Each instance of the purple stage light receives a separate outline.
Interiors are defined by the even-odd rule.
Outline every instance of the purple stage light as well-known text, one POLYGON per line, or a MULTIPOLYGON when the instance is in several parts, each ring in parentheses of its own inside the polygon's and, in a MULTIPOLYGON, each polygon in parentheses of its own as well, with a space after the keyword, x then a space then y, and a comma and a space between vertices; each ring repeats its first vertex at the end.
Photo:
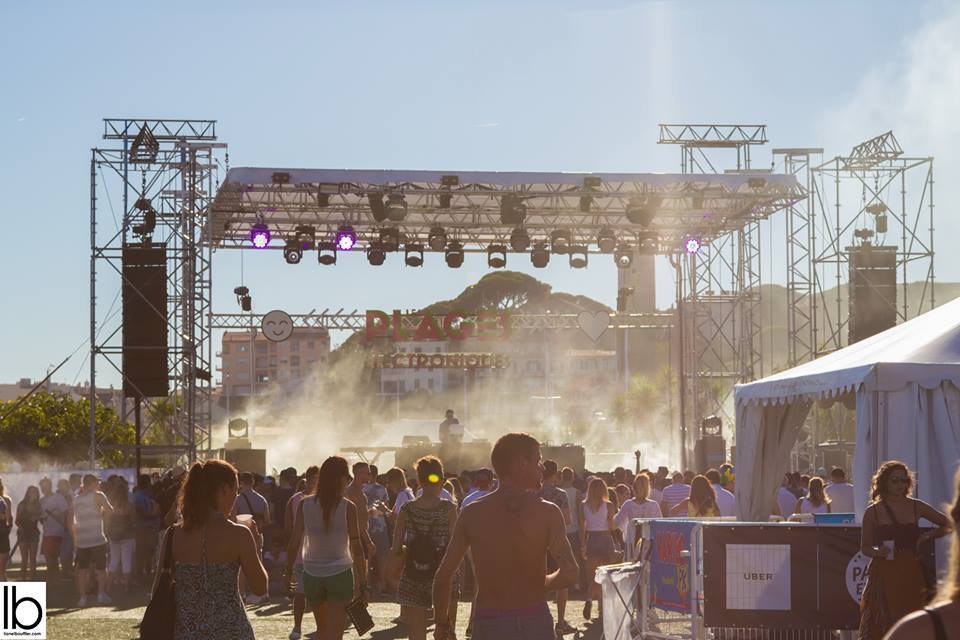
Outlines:
POLYGON ((338 230, 336 237, 336 246, 338 250, 345 251, 350 251, 356 245, 357 237, 352 227, 348 226, 341 226, 338 230))
POLYGON ((701 247, 701 244, 698 238, 691 237, 686 240, 684 244, 685 251, 689 254, 694 254, 698 253, 701 247))
POLYGON ((269 245, 271 238, 270 232, 266 225, 261 223, 257 223, 252 226, 249 235, 250 241, 253 247, 259 249, 265 248, 269 245))

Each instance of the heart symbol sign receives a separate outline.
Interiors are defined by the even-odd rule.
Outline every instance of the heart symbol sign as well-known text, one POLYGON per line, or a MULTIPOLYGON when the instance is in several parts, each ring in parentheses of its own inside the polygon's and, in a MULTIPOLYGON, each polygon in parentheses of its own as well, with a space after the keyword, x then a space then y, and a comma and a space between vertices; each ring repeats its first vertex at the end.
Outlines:
POLYGON ((610 322, 610 317, 609 313, 600 311, 595 313, 584 311, 578 315, 577 319, 579 328, 595 343, 606 331, 610 322))

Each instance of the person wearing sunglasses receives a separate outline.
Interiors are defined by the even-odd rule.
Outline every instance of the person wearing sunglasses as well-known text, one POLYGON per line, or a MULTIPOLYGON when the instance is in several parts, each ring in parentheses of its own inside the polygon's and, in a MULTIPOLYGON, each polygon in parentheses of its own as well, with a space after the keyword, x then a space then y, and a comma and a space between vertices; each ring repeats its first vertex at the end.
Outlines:
POLYGON ((952 530, 947 516, 925 502, 912 498, 913 477, 909 468, 900 461, 888 461, 881 465, 872 480, 871 503, 863 514, 861 552, 871 560, 868 570, 868 581, 862 596, 861 608, 860 637, 881 638, 898 619, 923 607, 931 589, 920 559, 920 548, 926 542, 946 535, 952 530), (920 519, 936 524, 936 529, 921 530, 920 519))

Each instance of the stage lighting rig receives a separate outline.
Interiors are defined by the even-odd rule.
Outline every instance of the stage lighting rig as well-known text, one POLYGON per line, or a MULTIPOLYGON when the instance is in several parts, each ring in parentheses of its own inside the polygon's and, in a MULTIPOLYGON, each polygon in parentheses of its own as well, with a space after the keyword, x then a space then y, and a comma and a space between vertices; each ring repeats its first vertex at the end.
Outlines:
POLYGON ((550 253, 546 246, 546 244, 542 242, 537 242, 531 251, 531 263, 536 268, 545 268, 549 262, 550 258, 550 253))
POLYGON ((343 251, 351 251, 356 244, 357 240, 357 236, 353 228, 348 225, 341 225, 338 229, 335 239, 336 249, 343 251))
POLYGON ((506 247, 503 245, 490 245, 487 250, 488 256, 488 265, 492 268, 505 268, 507 260, 506 255, 506 247))
POLYGON ((630 198, 626 213, 628 221, 632 224, 638 224, 647 227, 652 223, 655 214, 661 203, 661 199, 656 196, 635 196, 630 198))
POLYGON ((387 213, 382 194, 376 193, 367 194, 368 205, 369 204, 373 218, 377 222, 384 222, 387 218, 387 213))
POLYGON ((301 242, 298 238, 294 237, 287 240, 283 252, 284 259, 289 264, 297 264, 301 262, 303 255, 303 248, 301 242))
POLYGON ((403 195, 399 193, 392 193, 388 195, 386 205, 385 205, 387 217, 390 221, 398 222, 403 221, 407 213, 407 204, 403 195))
POLYGON ((598 232, 597 241, 597 245, 601 252, 606 253, 614 252, 617 240, 616 236, 612 229, 605 227, 598 232))
POLYGON ((587 247, 582 245, 570 245, 568 249, 569 257, 569 264, 571 268, 581 269, 586 267, 588 263, 588 258, 587 247))
POLYGON ((518 252, 524 252, 530 247, 531 241, 529 235, 523 227, 517 227, 512 232, 510 238, 510 246, 513 251, 518 252))
POLYGON ((368 248, 366 252, 367 260, 371 266, 381 266, 385 262, 386 252, 381 242, 373 242, 368 248))
POLYGON ((315 228, 310 225, 300 225, 295 228, 296 239, 298 240, 300 248, 304 251, 309 251, 314 249, 315 245, 315 228))
POLYGON ((240 306, 242 311, 251 311, 252 305, 252 300, 247 287, 241 285, 234 289, 234 293, 237 297, 237 301, 240 306))
POLYGON ((621 244, 617 248, 614 254, 614 259, 616 266, 620 269, 625 269, 631 266, 633 258, 633 253, 632 248, 625 244, 621 244))
POLYGON ((153 207, 151 201, 145 197, 141 197, 135 202, 134 207, 142 213, 143 219, 142 224, 132 226, 133 233, 144 238, 151 236, 155 230, 157 213, 153 207))
POLYGON ((424 250, 423 245, 407 243, 405 246, 405 264, 410 267, 420 267, 423 265, 424 257, 424 250))
POLYGON ((695 237, 688 237, 684 243, 684 249, 687 254, 693 255, 697 254, 700 250, 702 246, 700 240, 695 237))
POLYGON ((568 230, 558 229, 551 233, 551 246, 553 253, 558 254, 562 254, 566 253, 570 243, 570 234, 568 230))
POLYGON ((318 257, 318 264, 326 266, 335 265, 337 260, 337 245, 332 242, 322 242, 317 243, 318 257))
POLYGON ((504 224, 522 224, 526 216, 527 208, 521 197, 515 194, 509 193, 502 196, 500 204, 501 222, 504 224))
POLYGON ((401 233, 399 229, 395 227, 389 227, 380 229, 380 241, 385 251, 398 251, 401 243, 401 233))
POLYGON ((434 227, 429 230, 427 243, 431 250, 436 251, 442 251, 447 243, 447 238, 445 230, 441 227, 434 227))
POLYGON ((254 248, 261 249, 267 248, 271 239, 271 234, 267 226, 261 221, 259 221, 250 228, 249 237, 251 244, 254 248))
POLYGON ((445 260, 449 268, 458 268, 462 266, 464 259, 464 254, 463 245, 459 242, 454 240, 449 245, 445 253, 445 260))

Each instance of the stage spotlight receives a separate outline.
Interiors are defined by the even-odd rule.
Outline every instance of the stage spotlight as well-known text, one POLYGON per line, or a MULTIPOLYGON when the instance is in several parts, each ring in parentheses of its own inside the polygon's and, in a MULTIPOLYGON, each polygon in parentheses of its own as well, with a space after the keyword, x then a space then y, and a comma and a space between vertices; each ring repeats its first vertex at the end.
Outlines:
POLYGON ((249 294, 249 289, 245 286, 242 285, 234 288, 234 293, 237 297, 237 301, 240 306, 242 311, 251 311, 252 304, 252 300, 249 294))
POLYGON ((386 208, 384 204, 382 194, 374 193, 366 195, 371 211, 372 215, 375 221, 382 222, 387 219, 387 215, 386 208))
POLYGON ((297 238, 291 238, 286 241, 286 244, 283 253, 285 261, 289 264, 297 264, 301 262, 303 255, 303 249, 301 245, 301 241, 297 238))
POLYGON ((443 209, 447 209, 451 208, 452 202, 452 194, 448 193, 442 193, 438 196, 439 202, 439 208, 443 209))
POLYGON ((533 246, 531 253, 531 263, 536 268, 545 268, 549 262, 550 254, 545 243, 540 242, 533 246))
POLYGON ((393 227, 380 229, 380 241, 385 251, 398 251, 401 241, 400 229, 393 227))
POLYGON ((392 221, 397 222, 404 220, 407 212, 407 204, 403 195, 398 193, 392 193, 388 195, 386 207, 387 218, 392 221))
POLYGON ((551 234, 551 244, 553 253, 558 254, 563 254, 567 252, 567 249, 570 243, 570 235, 569 231, 558 229, 551 234))
POLYGON ((582 245, 572 245, 568 247, 569 259, 569 263, 570 267, 580 269, 585 268, 588 263, 587 247, 582 245))
POLYGON ((298 240, 300 248, 305 251, 308 251, 313 249, 315 245, 315 227, 308 225, 301 225, 296 228, 296 239, 298 240))
POLYGON ((447 242, 447 238, 445 230, 441 227, 434 227, 429 230, 427 245, 433 250, 438 251, 443 250, 447 242))
POLYGON ((701 248, 701 243, 699 239, 694 237, 690 237, 685 240, 684 244, 684 248, 687 253, 692 255, 698 253, 701 248))
POLYGON ((143 223, 132 227, 132 232, 137 235, 143 237, 152 235, 155 230, 156 224, 156 212, 152 205, 151 201, 144 197, 140 197, 133 206, 143 214, 143 223))
POLYGON ((411 244, 409 243, 405 245, 405 265, 412 267, 420 267, 423 265, 424 255, 423 245, 419 244, 411 244))
POLYGON ((269 245, 271 238, 270 232, 266 225, 259 221, 250 228, 249 237, 251 243, 254 248, 261 249, 265 248, 269 245))
POLYGON ((337 258, 337 247, 335 243, 331 242, 322 242, 317 243, 318 257, 318 263, 327 266, 336 264, 337 258))
POLYGON ((337 250, 350 251, 356 245, 357 239, 357 235, 352 227, 348 225, 341 225, 338 229, 335 242, 337 250))
POLYGON ((638 234, 638 243, 639 253, 645 255, 656 254, 658 250, 660 241, 659 236, 655 233, 648 232, 638 234))
POLYGON ((462 266, 464 259, 464 252, 462 244, 456 241, 452 241, 445 252, 445 259, 449 268, 458 268, 462 266))
POLYGON ((633 251, 628 245, 622 244, 616 248, 614 255, 614 260, 617 267, 621 269, 625 269, 631 266, 633 258, 633 251))
POLYGON ((518 195, 509 193, 502 196, 500 204, 501 216, 501 222, 504 224, 522 224, 525 219, 527 207, 523 201, 518 195))
POLYGON ((645 226, 649 226, 653 220, 655 212, 659 205, 658 199, 653 197, 646 197, 635 196, 630 199, 626 212, 627 219, 630 223, 645 226))
POLYGON ((611 228, 604 228, 599 231, 597 238, 597 245, 601 252, 608 253, 612 252, 615 248, 617 239, 615 234, 611 228))
POLYGON ((510 238, 510 246, 513 251, 518 252, 525 252, 530 246, 531 241, 529 236, 525 229, 521 227, 517 227, 512 231, 510 238))
POLYGON ((375 242, 369 246, 366 252, 367 260, 371 266, 379 266, 383 265, 386 257, 386 251, 381 242, 375 242))
POLYGON ((490 245, 487 250, 488 256, 488 265, 492 268, 502 268, 506 266, 506 247, 503 245, 490 245))

